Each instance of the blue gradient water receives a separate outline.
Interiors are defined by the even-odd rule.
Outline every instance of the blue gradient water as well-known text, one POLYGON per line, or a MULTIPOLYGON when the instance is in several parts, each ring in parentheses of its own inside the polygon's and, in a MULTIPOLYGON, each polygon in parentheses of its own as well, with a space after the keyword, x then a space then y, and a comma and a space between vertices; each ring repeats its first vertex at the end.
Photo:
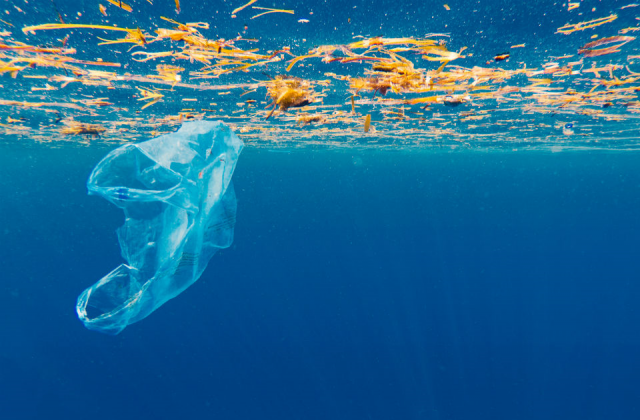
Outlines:
POLYGON ((78 293, 121 261, 114 229, 122 223, 121 211, 98 198, 86 196, 85 179, 108 148, 14 148, 3 149, 0 164, 2 282, 0 286, 0 409, 4 419, 74 418, 101 419, 181 418, 284 419, 635 419, 640 410, 636 384, 640 372, 639 243, 640 176, 637 152, 486 152, 471 151, 357 152, 309 150, 278 153, 246 149, 233 176, 239 201, 235 244, 214 257, 201 279, 183 294, 115 338, 89 331, 75 318, 74 305, 78 293))
MULTIPOLYGON (((369 150, 314 148, 270 150, 272 143, 247 142, 233 178, 239 205, 234 244, 216 255, 199 281, 144 320, 114 337, 86 330, 74 313, 77 295, 122 262, 115 231, 123 223, 121 211, 100 198, 87 195, 86 182, 91 170, 114 146, 83 136, 56 137, 50 146, 0 133, 0 420, 62 419, 385 420, 634 420, 640 418, 640 191, 639 152, 604 150, 637 148, 634 108, 618 102, 604 111, 622 114, 627 121, 597 119, 599 114, 535 114, 536 127, 527 124, 519 107, 501 127, 485 126, 487 137, 463 145, 446 135, 409 150, 395 150, 388 140, 365 136, 349 143, 369 150), (515 140, 491 143, 493 129, 507 131, 515 140), (523 136, 544 136, 546 150, 535 150, 540 144, 523 136), (561 135, 564 123, 574 124, 575 136, 561 135)), ((492 57, 509 50, 512 59, 498 63, 506 69, 537 68, 588 43, 595 34, 605 38, 637 24, 638 9, 620 9, 631 1, 586 1, 569 13, 566 3, 447 0, 447 4, 421 1, 339 1, 259 2, 256 6, 296 8, 296 15, 273 14, 251 21, 249 8, 232 20, 229 13, 245 1, 209 2, 182 0, 182 11, 176 15, 173 0, 129 1, 136 9, 130 15, 108 3, 108 18, 100 14, 97 1, 54 1, 67 22, 113 24, 153 32, 163 15, 183 22, 210 21, 207 37, 231 39, 248 27, 244 36, 260 38, 262 50, 290 46, 296 55, 320 44, 352 42, 354 36, 423 37, 429 33, 448 33, 447 44, 451 52, 469 46, 463 66, 497 66, 492 57), (618 12, 616 22, 568 36, 555 33, 560 26, 603 17, 618 12)), ((118 105, 83 115, 89 123, 132 115, 146 121, 176 114, 185 104, 166 100, 142 111, 133 84, 114 89, 76 84, 53 91, 32 91, 46 81, 13 77, 0 73, 0 99, 50 102, 105 97, 118 105)), ((1 30, 12 31, 14 40, 56 46, 66 31, 20 32, 23 25, 57 22, 50 0, 4 2, 1 30)), ((69 41, 82 59, 100 58, 124 63, 118 71, 151 75, 157 63, 135 63, 127 53, 128 45, 97 47, 102 31, 73 30, 69 41)), ((73 116, 67 107, 53 113, 2 103, 1 128, 10 133, 8 116, 25 118, 24 126, 60 131, 57 119, 73 116)), ((625 66, 640 71, 627 57, 638 52, 632 42, 621 53, 602 56, 581 66, 620 64, 615 77, 627 77, 625 66)), ((318 79, 337 68, 319 60, 296 66, 294 76, 318 79)), ((199 106, 215 99, 226 107, 224 115, 235 115, 236 95, 213 99, 203 90, 199 106)), ((261 69, 252 74, 230 75, 220 83, 266 78, 261 69)), ((444 115, 475 110, 470 104, 434 110, 444 115)), ((361 77, 367 67, 362 62, 339 69, 361 77)), ((590 91, 593 74, 577 76, 590 91)), ((465 134, 466 127, 452 119, 455 134, 465 134)), ((176 90, 171 94, 194 96, 190 90, 176 90)), ((115 133, 126 139, 134 130, 115 133)))

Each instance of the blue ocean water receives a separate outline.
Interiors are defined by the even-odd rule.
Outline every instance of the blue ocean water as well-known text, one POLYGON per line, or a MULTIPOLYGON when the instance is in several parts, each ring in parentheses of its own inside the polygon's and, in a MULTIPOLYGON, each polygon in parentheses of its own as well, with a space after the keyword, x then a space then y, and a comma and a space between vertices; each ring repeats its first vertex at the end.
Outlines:
MULTIPOLYGON (((246 1, 182 1, 179 14, 173 0, 130 0, 131 14, 105 1, 106 17, 95 1, 5 0, 0 37, 0 419, 214 419, 590 420, 639 418, 640 339, 640 179, 636 115, 640 112, 636 45, 631 42, 615 53, 587 58, 577 50, 595 39, 636 34, 639 9, 629 1, 599 0, 565 3, 482 0, 410 1, 259 1, 257 7, 295 8, 295 15, 277 13, 251 20, 261 9, 246 8, 233 19, 229 13, 246 1), (239 206, 234 244, 215 255, 199 281, 144 320, 111 337, 85 329, 75 313, 76 296, 122 262, 115 230, 123 223, 123 212, 101 198, 87 195, 86 181, 95 165, 121 142, 150 138, 155 130, 177 130, 178 113, 233 123, 246 144, 233 177, 239 206), (397 101, 418 96, 362 91, 350 123, 325 127, 351 130, 357 138, 299 136, 326 126, 294 122, 302 108, 266 118, 266 82, 279 73, 315 80, 328 79, 327 72, 354 77, 370 76, 370 63, 303 60, 289 73, 284 70, 292 55, 248 73, 228 73, 217 79, 198 79, 193 73, 203 65, 190 59, 138 62, 132 53, 186 49, 185 45, 163 41, 130 49, 133 44, 97 45, 104 39, 123 37, 124 33, 80 29, 21 31, 24 26, 51 23, 116 25, 152 33, 159 28, 176 28, 160 16, 183 22, 208 22, 207 39, 255 38, 262 54, 287 46, 296 57, 322 44, 342 45, 375 36, 429 38, 436 32, 449 50, 467 55, 448 64, 444 71, 481 68, 531 71, 505 81, 491 80, 495 101, 476 99, 450 107, 434 102, 430 109, 397 101), (27 61, 41 53, 22 51, 23 42, 39 50, 61 46, 66 37, 78 60, 113 62, 122 67, 72 66, 115 72, 111 79, 27 61), (183 87, 151 83, 160 63, 184 66, 183 87), (72 121, 105 125, 103 137, 62 135, 72 121), (558 32, 559 27, 614 15, 615 21, 567 35, 558 32), (164 100, 144 109, 140 87, 164 93, 164 100), (405 133, 393 139, 400 113, 422 142, 405 133), (226 84, 231 93, 193 89, 200 84, 226 84), (361 126, 369 105, 373 111, 372 133, 365 135, 361 126), (245 114, 237 103, 247 98, 257 105, 245 114), (567 103, 543 102, 562 90, 567 103), (234 83, 263 83, 251 91, 234 83), (250 124, 263 127, 248 134, 240 131, 250 124), (506 99, 495 92, 518 87, 506 99), (494 57, 509 52, 511 58, 497 62, 494 57), (568 74, 552 72, 567 65, 568 74)), ((350 112, 349 83, 334 78, 322 110, 350 112)), ((432 74, 440 67, 412 50, 396 52, 432 74)), ((476 94, 466 85, 455 94, 476 94)))
POLYGON ((0 287, 0 365, 2 418, 21 419, 82 417, 92 419, 189 418, 262 419, 634 419, 640 411, 635 383, 640 371, 638 244, 640 238, 638 153, 631 152, 498 152, 429 150, 406 152, 303 150, 280 153, 247 148, 233 176, 239 203, 234 245, 215 256, 199 282, 147 318, 114 337, 86 330, 76 317, 74 307, 77 294, 121 262, 114 229, 122 223, 122 212, 102 199, 86 195, 85 180, 108 147, 52 149, 38 146, 4 148, 0 161, 2 283, 0 287))

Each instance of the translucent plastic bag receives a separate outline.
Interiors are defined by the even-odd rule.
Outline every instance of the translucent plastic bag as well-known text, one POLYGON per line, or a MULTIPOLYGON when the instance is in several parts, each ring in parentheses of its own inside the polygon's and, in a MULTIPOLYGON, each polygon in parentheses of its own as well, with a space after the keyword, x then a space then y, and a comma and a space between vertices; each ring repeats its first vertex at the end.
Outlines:
POLYGON ((117 231, 123 258, 128 262, 118 267, 80 295, 77 302, 77 314, 87 328, 110 334, 118 334, 128 325, 143 319, 167 301, 178 295, 198 279, 217 250, 232 245, 236 213, 236 200, 231 179, 243 142, 222 122, 199 121, 186 123, 176 132, 137 144, 128 144, 109 153, 94 169, 88 181, 89 193, 100 195, 125 211, 125 223, 117 231))

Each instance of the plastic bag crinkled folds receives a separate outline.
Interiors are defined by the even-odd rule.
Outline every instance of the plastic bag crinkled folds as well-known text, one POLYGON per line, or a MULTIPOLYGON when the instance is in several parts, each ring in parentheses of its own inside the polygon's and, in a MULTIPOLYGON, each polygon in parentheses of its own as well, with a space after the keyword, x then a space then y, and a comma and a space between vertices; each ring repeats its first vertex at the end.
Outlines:
POLYGON ((220 249, 231 246, 236 217, 236 199, 231 179, 243 143, 223 122, 199 121, 184 123, 177 132, 136 144, 127 144, 109 153, 94 169, 88 181, 88 193, 100 195, 122 209, 125 214, 125 222, 117 232, 123 258, 127 261, 78 296, 76 311, 80 319, 87 328, 110 334, 117 334, 130 324, 142 320, 167 301, 180 294, 200 277, 212 256, 220 249))

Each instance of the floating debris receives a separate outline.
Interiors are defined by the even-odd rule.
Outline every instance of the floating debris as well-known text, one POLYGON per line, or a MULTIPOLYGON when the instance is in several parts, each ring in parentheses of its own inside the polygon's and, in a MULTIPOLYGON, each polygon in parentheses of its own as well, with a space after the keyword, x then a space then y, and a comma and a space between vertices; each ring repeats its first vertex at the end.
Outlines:
MULTIPOLYGON (((375 131, 376 136, 391 138, 393 144, 429 142, 444 138, 460 145, 489 140, 514 139, 514 130, 521 136, 553 138, 563 128, 548 120, 560 114, 580 125, 580 136, 589 136, 588 126, 614 120, 640 124, 640 60, 634 50, 615 55, 636 38, 628 35, 640 27, 613 28, 617 14, 561 27, 556 33, 564 35, 599 27, 615 34, 581 45, 567 37, 579 54, 562 52, 535 62, 516 61, 504 50, 487 61, 473 54, 483 45, 450 47, 449 34, 433 33, 418 37, 355 36, 330 44, 308 44, 306 39, 292 41, 290 45, 278 45, 277 40, 248 38, 246 23, 242 32, 225 38, 207 22, 181 22, 160 15, 154 24, 133 25, 135 12, 119 14, 126 19, 115 26, 105 19, 94 23, 47 23, 22 27, 24 38, 18 39, 6 30, 0 31, 0 73, 6 74, 2 88, 12 96, 0 100, 0 106, 10 124, 0 125, 6 133, 51 139, 45 133, 61 134, 59 128, 46 122, 95 119, 103 129, 100 141, 133 141, 167 131, 184 119, 222 118, 255 144, 286 141, 298 144, 352 144, 362 132, 363 117, 367 133, 375 131), (39 41, 41 31, 62 31, 63 39, 39 41), (18 111, 25 114, 25 122, 15 122, 18 111), (376 118, 376 130, 371 130, 371 118, 376 118), (601 56, 612 62, 599 62, 601 56)), ((294 14, 293 10, 253 6, 257 1, 249 1, 233 10, 231 15, 250 9, 259 12, 253 18, 272 13, 294 14)), ((108 3, 128 12, 128 4, 113 0, 108 3)), ((527 47, 523 43, 503 47, 508 50, 527 47)), ((100 16, 106 16, 107 8, 98 4, 100 16)), ((311 10, 307 18, 295 19, 300 23, 310 23, 311 10)), ((610 125, 611 134, 624 129, 610 125)), ((520 54, 518 59, 524 60, 531 55, 520 54)), ((65 134, 74 130, 65 125, 65 134)), ((269 19, 259 22, 269 26, 269 19)))

